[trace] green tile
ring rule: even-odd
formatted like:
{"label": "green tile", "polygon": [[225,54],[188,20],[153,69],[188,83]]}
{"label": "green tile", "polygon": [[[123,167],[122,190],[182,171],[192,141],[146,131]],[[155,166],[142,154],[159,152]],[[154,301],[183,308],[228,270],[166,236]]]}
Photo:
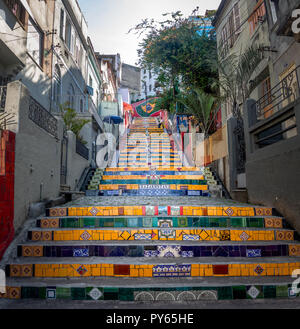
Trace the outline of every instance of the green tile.
{"label": "green tile", "polygon": [[244,227],[244,222],[242,218],[231,218],[230,223],[231,227]]}
{"label": "green tile", "polygon": [[179,218],[175,217],[172,218],[173,222],[173,227],[180,227],[178,226],[179,220]]}
{"label": "green tile", "polygon": [[124,301],[133,301],[134,299],[133,289],[127,288],[119,288],[119,300]]}
{"label": "green tile", "polygon": [[158,218],[157,217],[153,217],[152,220],[152,226],[154,227],[158,227]]}
{"label": "green tile", "polygon": [[[263,287],[261,286],[254,286],[258,291],[259,289],[259,293],[257,297],[255,298],[258,299],[264,298],[263,297]],[[249,290],[252,286],[247,286],[246,289],[247,293],[246,295],[247,299],[253,299],[248,292]]]}
{"label": "green tile", "polygon": [[114,221],[114,227],[126,227],[127,221],[123,218],[115,218]]}
{"label": "green tile", "polygon": [[22,298],[40,298],[39,291],[39,287],[22,287],[21,290],[21,294]]}
{"label": "green tile", "polygon": [[147,228],[152,227],[152,218],[145,218],[147,217],[143,218],[143,226],[141,227],[146,227]]}
{"label": "green tile", "polygon": [[46,297],[46,288],[44,287],[40,287],[39,290],[39,298],[41,299],[45,299]]}
{"label": "green tile", "polygon": [[95,219],[93,218],[84,218],[84,227],[96,227],[95,223]]}
{"label": "green tile", "polygon": [[188,219],[185,217],[179,217],[178,220],[178,227],[188,227]]}
{"label": "green tile", "polygon": [[[86,299],[89,300],[95,300],[89,295],[90,291],[94,289],[94,287],[87,287],[86,290]],[[98,300],[102,300],[104,299],[103,288],[98,288],[97,286],[97,288],[101,293],[102,294]]]}
{"label": "green tile", "polygon": [[221,300],[228,300],[233,299],[232,287],[219,287],[217,288],[218,294],[218,299]]}
{"label": "green tile", "polygon": [[277,286],[276,289],[276,297],[288,297],[288,285],[284,285],[286,286]]}
{"label": "green tile", "polygon": [[69,288],[65,288],[57,287],[56,290],[56,297],[60,299],[70,299],[71,297],[71,289]]}
{"label": "green tile", "polygon": [[264,298],[276,298],[276,286],[264,286],[263,288]]}
{"label": "green tile", "polygon": [[86,292],[85,288],[71,288],[71,292],[72,300],[85,300],[86,298]]}
{"label": "green tile", "polygon": [[246,299],[246,287],[244,286],[234,286],[232,287],[233,299]]}

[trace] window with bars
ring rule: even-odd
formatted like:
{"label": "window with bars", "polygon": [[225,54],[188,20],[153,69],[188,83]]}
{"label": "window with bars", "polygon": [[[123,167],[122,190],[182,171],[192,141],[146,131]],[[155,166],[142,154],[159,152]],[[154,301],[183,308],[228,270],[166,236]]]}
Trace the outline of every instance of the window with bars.
{"label": "window with bars", "polygon": [[26,21],[26,11],[24,7],[20,1],[18,0],[4,0],[4,2],[6,5],[15,16],[17,19],[23,26],[24,28]]}
{"label": "window with bars", "polygon": [[28,53],[35,62],[41,67],[43,66],[43,57],[44,39],[44,35],[42,31],[39,28],[33,21],[32,19],[29,19],[28,24],[27,45],[27,51]]}

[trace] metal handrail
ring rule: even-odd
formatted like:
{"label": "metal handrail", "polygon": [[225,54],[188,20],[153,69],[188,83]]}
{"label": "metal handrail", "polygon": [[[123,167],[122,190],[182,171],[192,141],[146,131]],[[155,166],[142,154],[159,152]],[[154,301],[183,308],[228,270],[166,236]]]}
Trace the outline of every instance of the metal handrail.
{"label": "metal handrail", "polygon": [[253,106],[255,106],[257,119],[269,113],[271,116],[275,112],[279,111],[280,109],[286,107],[281,105],[286,101],[289,101],[287,105],[299,98],[300,94],[300,87],[298,73],[299,68],[300,70],[300,65],[299,65],[283,79],[265,94],[260,98],[257,101]]}

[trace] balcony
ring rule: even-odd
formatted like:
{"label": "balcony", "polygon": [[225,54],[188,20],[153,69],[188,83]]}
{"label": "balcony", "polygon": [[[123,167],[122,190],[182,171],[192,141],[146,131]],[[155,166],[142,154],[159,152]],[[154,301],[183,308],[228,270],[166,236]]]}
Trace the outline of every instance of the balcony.
{"label": "balcony", "polygon": [[293,10],[298,9],[300,8],[300,0],[288,0],[290,1],[282,0],[271,0],[274,4],[276,9],[276,13],[278,20],[278,22],[277,35],[294,37],[294,34],[292,30],[292,23],[296,19],[292,18],[292,14]]}
{"label": "balcony", "polygon": [[281,78],[281,81],[258,100],[255,104],[256,119],[259,121],[266,119],[273,115],[297,100],[299,98],[300,92],[299,76],[300,72],[300,65],[296,68],[291,70]]}

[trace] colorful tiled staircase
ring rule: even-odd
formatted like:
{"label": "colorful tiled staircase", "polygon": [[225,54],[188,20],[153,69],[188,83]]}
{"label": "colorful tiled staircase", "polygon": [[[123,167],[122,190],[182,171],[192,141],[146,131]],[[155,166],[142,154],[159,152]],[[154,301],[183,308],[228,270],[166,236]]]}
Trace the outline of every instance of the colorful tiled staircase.
{"label": "colorful tiled staircase", "polygon": [[99,189],[104,196],[87,197],[58,208],[47,209],[46,216],[33,221],[23,242],[19,243],[6,268],[8,290],[2,297],[11,299],[28,298],[85,300],[113,300],[143,302],[165,301],[169,303],[176,301],[190,301],[297,297],[292,288],[292,272],[300,267],[300,244],[294,240],[294,232],[281,217],[276,216],[274,209],[251,206],[227,200],[211,198],[208,189],[209,184],[216,184],[208,168],[184,168],[174,146],[167,134],[163,134],[160,143],[157,133],[163,133],[162,129],[157,128],[155,121],[151,119],[136,119],[130,131],[127,145],[123,144],[120,153],[120,168],[108,168],[103,172],[97,170],[90,184],[90,189]]}

